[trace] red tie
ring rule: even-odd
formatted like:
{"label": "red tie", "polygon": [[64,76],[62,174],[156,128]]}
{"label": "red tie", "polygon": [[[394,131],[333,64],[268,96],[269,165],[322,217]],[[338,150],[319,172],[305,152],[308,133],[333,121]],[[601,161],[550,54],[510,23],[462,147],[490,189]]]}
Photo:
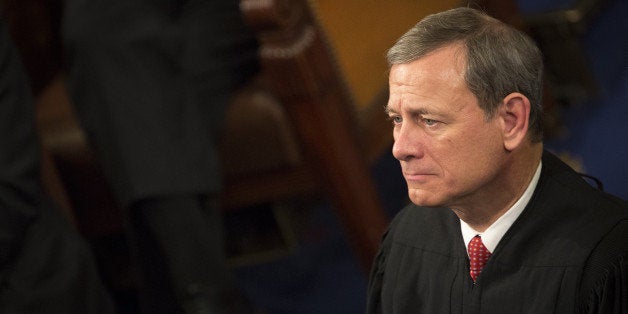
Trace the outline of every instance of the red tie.
{"label": "red tie", "polygon": [[470,242],[468,246],[468,250],[470,261],[470,275],[475,282],[489,258],[490,258],[491,254],[482,242],[480,235],[476,235]]}

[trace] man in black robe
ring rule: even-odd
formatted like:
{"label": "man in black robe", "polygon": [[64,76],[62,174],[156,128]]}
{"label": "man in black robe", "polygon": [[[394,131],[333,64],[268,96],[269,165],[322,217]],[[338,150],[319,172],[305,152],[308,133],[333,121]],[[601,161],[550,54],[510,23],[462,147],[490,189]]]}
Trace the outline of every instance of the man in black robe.
{"label": "man in black robe", "polygon": [[99,276],[90,247],[44,193],[40,180],[40,146],[34,126],[34,104],[28,79],[15,48],[2,20],[0,24],[0,313],[77,313],[114,313],[113,304]]}
{"label": "man in black robe", "polygon": [[367,313],[628,313],[628,205],[624,201],[593,188],[569,167],[543,148],[541,124],[542,56],[533,41],[524,34],[474,9],[459,8],[426,17],[404,35],[388,52],[390,93],[387,112],[394,127],[393,155],[398,159],[413,203],[398,214],[389,227],[371,273],[368,295]]}

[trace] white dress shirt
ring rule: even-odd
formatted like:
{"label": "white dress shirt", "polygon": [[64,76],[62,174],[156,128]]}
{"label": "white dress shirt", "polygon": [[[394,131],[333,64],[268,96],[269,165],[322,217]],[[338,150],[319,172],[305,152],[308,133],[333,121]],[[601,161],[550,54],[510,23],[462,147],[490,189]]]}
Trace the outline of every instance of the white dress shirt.
{"label": "white dress shirt", "polygon": [[542,164],[540,162],[532,179],[524,193],[510,209],[500,217],[483,232],[479,232],[470,227],[468,224],[461,220],[460,219],[461,231],[466,247],[468,247],[469,243],[475,235],[480,235],[483,243],[491,254],[495,249],[503,236],[516,220],[528,204],[532,196],[538,182],[540,176]]}

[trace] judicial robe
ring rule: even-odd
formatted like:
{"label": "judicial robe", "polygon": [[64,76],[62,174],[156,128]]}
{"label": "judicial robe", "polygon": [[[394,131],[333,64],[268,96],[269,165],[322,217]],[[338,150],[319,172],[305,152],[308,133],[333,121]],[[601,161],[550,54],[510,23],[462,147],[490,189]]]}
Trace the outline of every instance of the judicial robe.
{"label": "judicial robe", "polygon": [[543,164],[541,177],[530,201],[520,216],[506,233],[498,244],[474,285],[469,273],[469,260],[461,233],[459,219],[451,210],[444,208],[428,208],[411,205],[403,209],[395,218],[386,233],[371,273],[368,294],[367,313],[628,313],[628,206],[625,201],[604,193],[590,186],[579,175],[546,150],[543,155]]}

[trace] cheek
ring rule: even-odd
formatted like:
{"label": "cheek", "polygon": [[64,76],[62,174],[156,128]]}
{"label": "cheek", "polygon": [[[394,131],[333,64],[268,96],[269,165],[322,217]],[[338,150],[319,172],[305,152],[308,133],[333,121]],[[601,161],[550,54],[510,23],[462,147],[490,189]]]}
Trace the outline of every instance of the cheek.
{"label": "cheek", "polygon": [[481,176],[494,166],[494,162],[498,155],[501,147],[498,140],[498,136],[490,129],[473,129],[439,141],[439,144],[434,146],[440,156],[440,165],[445,175],[452,183],[456,182],[463,181],[470,176]]}

